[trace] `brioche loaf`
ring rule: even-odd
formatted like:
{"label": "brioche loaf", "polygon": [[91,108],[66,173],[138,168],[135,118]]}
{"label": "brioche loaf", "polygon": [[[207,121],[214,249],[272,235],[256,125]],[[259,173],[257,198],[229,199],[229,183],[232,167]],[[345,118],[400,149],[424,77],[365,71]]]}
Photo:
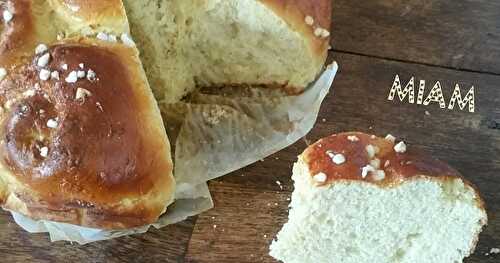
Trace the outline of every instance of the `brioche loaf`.
{"label": "brioche loaf", "polygon": [[445,164],[406,146],[403,142],[395,144],[392,135],[385,139],[360,133],[344,133],[323,139],[307,148],[294,166],[292,177],[295,183],[288,220],[270,247],[270,254],[277,259],[287,263],[301,263],[305,262],[386,263],[392,262],[407,263],[453,263],[460,262],[474,251],[481,229],[487,222],[487,216],[482,199],[472,185],[460,176],[458,172]]}
{"label": "brioche loaf", "polygon": [[23,214],[32,218],[50,220],[104,229],[123,229],[155,222],[173,200],[174,186],[169,143],[157,104],[150,89],[136,49],[129,35],[128,23],[121,0],[10,0],[0,2],[2,33],[0,48],[0,178],[0,203],[3,208]]}
{"label": "brioche loaf", "polygon": [[329,43],[331,16],[331,0],[325,0],[172,0],[147,1],[124,0],[133,35],[138,44],[150,83],[157,99],[162,102],[175,102],[197,87],[239,85],[256,85],[282,88],[291,93],[299,93],[319,74],[325,62]]}
{"label": "brioche loaf", "polygon": [[[198,86],[257,85],[282,88],[291,93],[299,93],[318,75],[325,61],[328,47],[331,6],[330,0],[248,0],[230,1],[208,0],[164,0],[160,1],[110,0],[0,0],[2,34],[0,45],[0,152],[0,203],[3,208],[37,219],[43,219],[105,229],[123,229],[154,222],[172,201],[175,185],[173,177],[169,143],[156,103],[150,90],[150,85],[160,102],[176,102]],[[145,75],[135,44],[129,36],[129,19],[146,69]]]}

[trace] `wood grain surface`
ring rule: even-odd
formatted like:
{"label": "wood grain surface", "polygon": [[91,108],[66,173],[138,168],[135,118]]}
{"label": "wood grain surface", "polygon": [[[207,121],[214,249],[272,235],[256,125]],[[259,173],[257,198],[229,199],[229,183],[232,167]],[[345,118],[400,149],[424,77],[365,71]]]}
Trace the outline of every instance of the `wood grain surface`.
{"label": "wood grain surface", "polygon": [[[18,227],[7,213],[0,211],[0,262],[191,262],[195,263],[216,262],[277,262],[268,256],[268,245],[286,220],[289,200],[293,187],[290,176],[292,164],[307,145],[322,137],[338,132],[356,130],[382,135],[390,133],[404,139],[412,147],[418,147],[451,164],[480,189],[487,205],[490,222],[481,235],[477,250],[465,263],[487,263],[500,262],[500,255],[485,255],[494,247],[500,246],[500,2],[484,0],[334,0],[333,51],[330,56],[340,64],[340,70],[332,91],[327,97],[314,130],[302,140],[290,147],[270,157],[210,183],[215,205],[214,209],[178,224],[143,234],[80,246],[63,242],[50,243],[46,234],[28,234]],[[386,100],[396,73],[404,84],[413,76],[418,80],[425,79],[429,90],[436,81],[441,82],[447,101],[456,83],[461,84],[463,93],[474,84],[476,95],[476,111],[472,113],[458,110],[443,110],[436,104],[425,106]]]}

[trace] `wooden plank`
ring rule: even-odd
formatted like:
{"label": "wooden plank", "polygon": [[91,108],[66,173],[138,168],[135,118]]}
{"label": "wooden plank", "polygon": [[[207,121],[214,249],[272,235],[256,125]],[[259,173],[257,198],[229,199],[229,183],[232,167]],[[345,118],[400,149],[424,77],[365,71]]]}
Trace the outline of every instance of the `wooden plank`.
{"label": "wooden plank", "polygon": [[240,263],[263,262],[275,262],[268,254],[268,248],[277,231],[279,226],[285,222],[287,215],[286,209],[290,192],[286,191],[272,191],[221,181],[210,184],[216,207],[199,217],[200,222],[196,224],[190,244],[186,262],[236,262]]}
{"label": "wooden plank", "polygon": [[463,69],[496,73],[500,73],[500,2],[485,0],[416,0],[410,1],[376,0],[367,1],[357,0],[334,0],[333,37],[335,50],[353,52],[372,56],[376,56]]}
{"label": "wooden plank", "polygon": [[[303,141],[273,156],[221,179],[211,185],[216,207],[198,218],[188,251],[187,262],[275,262],[267,256],[269,242],[280,228],[287,214],[287,198],[293,187],[290,178],[292,164],[306,145],[305,141],[311,142],[336,132],[356,130],[383,135],[390,133],[404,139],[412,147],[419,147],[448,162],[462,172],[464,176],[478,186],[487,204],[490,221],[489,226],[482,232],[477,252],[464,262],[471,263],[498,262],[500,256],[485,256],[491,248],[500,246],[500,157],[500,129],[495,129],[494,121],[500,122],[500,90],[496,87],[500,81],[500,76],[471,73],[340,53],[334,53],[334,58],[342,65],[334,87],[334,92],[329,95],[322,109],[317,126]],[[437,80],[441,82],[444,94],[448,102],[456,82],[462,84],[462,92],[474,85],[476,89],[476,113],[457,110],[443,110],[436,104],[425,106],[386,100],[397,73],[404,84],[413,76],[428,81],[427,93]],[[280,181],[284,187],[282,191],[275,181]]]}
{"label": "wooden plank", "polygon": [[195,219],[193,218],[178,224],[160,229],[151,229],[147,234],[124,237],[111,240],[93,243],[82,246],[65,242],[50,243],[46,234],[29,234],[16,225],[12,219],[10,214],[2,211],[0,214],[0,254],[2,257],[1,262],[77,262],[183,262],[184,257]]}

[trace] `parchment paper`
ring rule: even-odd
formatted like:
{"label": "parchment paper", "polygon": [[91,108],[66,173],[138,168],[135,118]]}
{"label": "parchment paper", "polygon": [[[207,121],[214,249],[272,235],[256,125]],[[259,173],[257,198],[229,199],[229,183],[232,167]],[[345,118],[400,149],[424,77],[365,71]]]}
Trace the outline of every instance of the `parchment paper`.
{"label": "parchment paper", "polygon": [[335,62],[328,66],[318,80],[299,96],[289,96],[282,94],[280,90],[260,89],[255,87],[211,89],[201,90],[191,95],[187,101],[161,106],[167,126],[167,131],[172,144],[175,168],[174,173],[177,185],[175,196],[176,200],[155,224],[126,230],[112,231],[89,228],[43,220],[36,221],[15,212],[11,212],[17,224],[30,233],[48,232],[52,241],[65,240],[82,244],[145,232],[152,226],[158,228],[178,222],[212,208],[213,204],[207,185],[207,181],[224,175],[253,163],[289,146],[307,134],[314,127],[321,104],[331,87],[338,68]]}

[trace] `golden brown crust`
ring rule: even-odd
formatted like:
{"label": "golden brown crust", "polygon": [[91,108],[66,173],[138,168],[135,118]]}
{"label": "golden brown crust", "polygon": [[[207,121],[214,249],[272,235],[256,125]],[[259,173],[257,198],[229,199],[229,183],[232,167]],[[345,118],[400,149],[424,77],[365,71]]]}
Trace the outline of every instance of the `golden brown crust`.
{"label": "golden brown crust", "polygon": [[[326,181],[317,185],[321,186],[325,186],[341,180],[346,180],[363,181],[373,183],[383,187],[393,187],[405,181],[422,176],[429,178],[438,178],[442,180],[449,180],[459,178],[463,180],[465,184],[473,188],[479,193],[474,185],[462,177],[460,173],[445,163],[434,158],[412,147],[407,147],[406,151],[399,153],[394,150],[395,143],[390,140],[358,132],[348,132],[334,135],[324,138],[313,144],[308,147],[299,158],[308,166],[311,177],[319,173],[324,173],[327,177]],[[380,166],[374,169],[384,171],[384,179],[376,178],[372,171],[363,176],[363,167],[367,167],[373,159],[377,159]],[[345,158],[345,162],[341,164],[334,163],[332,159],[332,154],[342,154]],[[369,145],[374,146],[377,150],[376,156],[369,156],[367,149]],[[478,200],[480,207],[484,208],[484,200]]]}
{"label": "golden brown crust", "polygon": [[[293,29],[302,34],[307,38],[320,68],[325,63],[329,46],[330,37],[324,37],[315,35],[315,30],[319,28],[331,32],[332,12],[332,1],[328,0],[258,0],[267,6],[293,27]],[[313,20],[313,25],[308,25],[306,22],[306,17],[311,17]]]}
{"label": "golden brown crust", "polygon": [[[133,227],[155,222],[172,201],[175,184],[173,178],[169,144],[159,110],[148,86],[136,49],[121,43],[111,43],[81,37],[82,33],[94,37],[98,31],[116,34],[128,33],[128,25],[123,6],[120,0],[103,1],[93,0],[51,0],[47,1],[9,0],[0,5],[0,11],[9,10],[14,18],[3,26],[0,47],[0,67],[7,68],[7,75],[0,83],[0,196],[0,203],[3,208],[18,212],[35,219],[51,220],[104,229],[119,229]],[[45,43],[49,48],[50,60],[38,66],[39,59],[47,53],[35,54],[35,46]],[[59,78],[51,77],[43,81],[40,74],[42,70],[59,73]],[[72,71],[86,74],[75,82],[65,80]],[[87,79],[89,69],[96,73],[95,78]]]}
{"label": "golden brown crust", "polygon": [[[5,208],[22,212],[34,218],[53,220],[100,228],[127,228],[154,222],[170,202],[173,191],[172,164],[170,159],[169,146],[157,108],[146,84],[135,50],[120,44],[111,44],[88,40],[77,40],[55,45],[48,52],[52,58],[46,69],[60,72],[60,80],[39,81],[40,68],[36,64],[40,54],[27,65],[16,68],[0,83],[1,103],[10,104],[11,109],[5,114],[1,134],[2,143],[1,156],[4,169],[10,171],[9,180],[18,186],[7,200]],[[95,81],[84,78],[70,84],[64,80],[71,72],[93,70],[96,75]],[[77,99],[76,94],[79,88],[89,92],[87,97]],[[56,121],[57,127],[48,127],[48,120]],[[48,151],[45,157],[42,153],[44,146]],[[64,64],[68,65],[68,70],[61,70]]]}
{"label": "golden brown crust", "polygon": [[32,13],[32,1],[28,0],[22,0],[14,1],[10,0],[0,4],[0,14],[6,11],[10,12],[13,16],[12,20],[8,22],[4,21],[3,17],[0,16],[1,23],[0,30],[1,28],[0,45],[0,63],[3,65],[11,64],[15,56],[32,48],[36,39],[36,28],[34,17]]}

